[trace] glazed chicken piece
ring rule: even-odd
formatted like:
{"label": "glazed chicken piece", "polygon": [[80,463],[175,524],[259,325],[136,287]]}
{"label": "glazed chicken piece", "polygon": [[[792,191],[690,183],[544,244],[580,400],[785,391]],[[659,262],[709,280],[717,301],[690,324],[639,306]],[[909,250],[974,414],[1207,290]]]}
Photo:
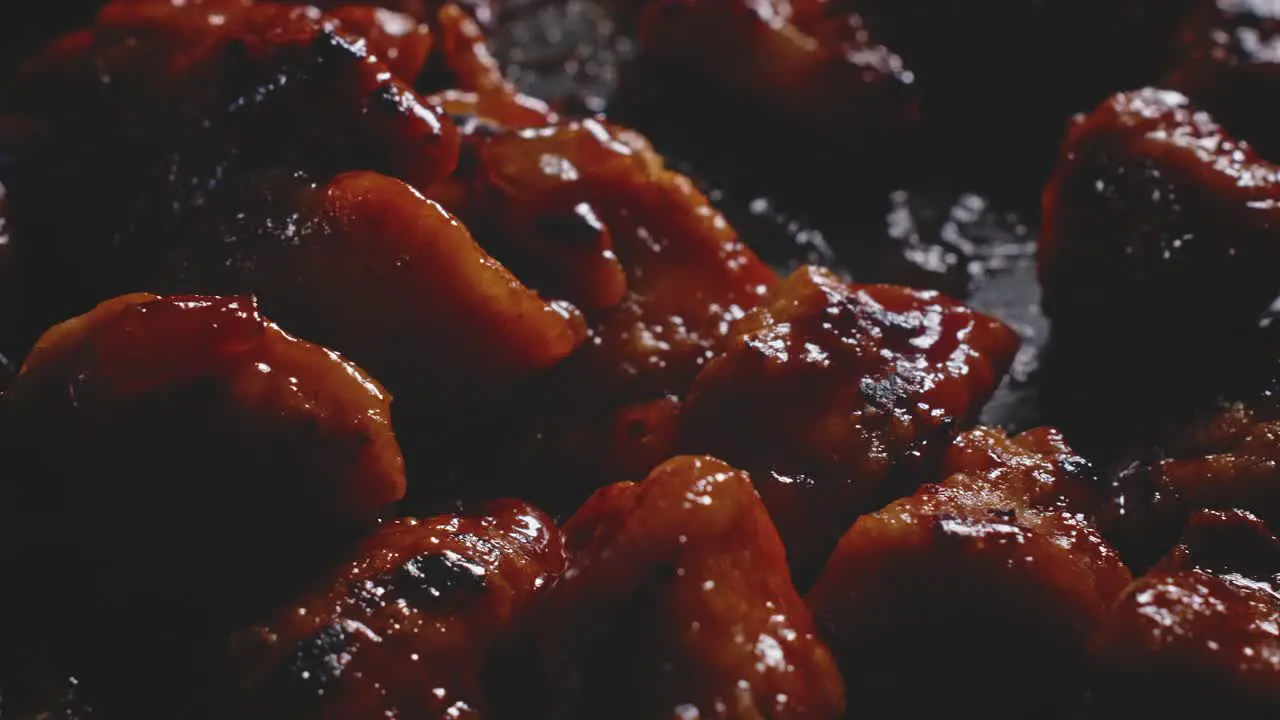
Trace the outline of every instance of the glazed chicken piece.
{"label": "glazed chicken piece", "polygon": [[[24,639],[71,653],[64,658],[89,675],[140,672],[137,664],[120,667],[117,648],[187,642],[256,603],[327,557],[328,551],[371,526],[405,491],[404,465],[389,422],[389,397],[370,377],[332,351],[295,339],[264,318],[250,297],[135,295],[119,297],[49,330],[37,344],[11,388],[0,399],[0,508],[0,559],[8,576],[21,579],[31,591],[6,596],[4,632],[32,633]],[[5,634],[4,655],[25,663],[37,653]],[[152,558],[178,552],[182,563],[159,573]],[[145,656],[176,659],[177,649]]]}
{"label": "glazed chicken piece", "polygon": [[550,716],[564,719],[759,718],[820,720],[843,717],[843,686],[828,651],[814,635],[811,616],[791,584],[782,545],[747,475],[710,457],[677,457],[656,468],[643,483],[621,483],[598,490],[564,527],[571,558],[564,576],[548,593],[536,626],[540,663],[548,678],[552,700]]}
{"label": "glazed chicken piece", "polygon": [[[209,94],[183,110],[141,111],[139,133],[163,132],[165,122],[177,123],[173,144],[144,137],[125,140],[145,158],[173,166],[187,182],[134,185],[127,177],[119,181],[138,204],[124,208],[124,232],[146,246],[102,244],[86,230],[52,251],[75,257],[37,259],[36,267],[59,272],[74,262],[95,275],[91,293],[126,283],[171,292],[256,293],[267,312],[306,337],[338,349],[382,379],[415,410],[430,402],[434,411],[479,387],[495,390],[562,360],[585,338],[584,322],[572,306],[539,298],[478,246],[456,219],[414,190],[433,186],[453,173],[458,149],[457,129],[327,18],[313,9],[225,0],[180,8],[152,1],[119,2],[105,9],[86,52],[50,51],[44,65],[126,57],[140,62],[168,58],[177,69],[165,75],[178,90]],[[25,196],[15,195],[15,207],[57,222],[76,221],[51,205],[64,199],[37,177]],[[142,82],[147,71],[119,61],[121,77],[111,87]],[[195,192],[173,199],[173,217],[156,207],[176,185]],[[151,98],[155,88],[107,92],[112,99]],[[280,85],[245,83],[281,68]],[[172,55],[166,44],[191,37],[198,45]],[[230,99],[232,111],[209,115],[211,102]],[[104,183],[121,168],[109,163],[93,180]],[[40,229],[18,224],[23,238],[45,238]],[[323,117],[301,133],[296,122],[319,112]],[[336,174],[347,166],[380,169],[390,174],[367,172]],[[402,173],[376,159],[384,156],[404,165]],[[190,85],[204,79],[216,84],[213,90]],[[220,26],[211,20],[215,8],[226,17]],[[262,95],[240,95],[247,87]]]}
{"label": "glazed chicken piece", "polygon": [[[1277,167],[1259,157],[1249,144],[1235,140],[1180,93],[1149,88],[1114,96],[1089,115],[1078,119],[1064,142],[1058,166],[1044,193],[1044,219],[1038,257],[1044,309],[1052,321],[1054,354],[1062,366],[1091,379],[1065,382],[1066,393],[1078,395],[1081,387],[1095,388],[1087,396],[1113,398],[1146,390],[1152,403],[1168,402],[1170,382],[1180,387],[1179,398],[1193,394],[1198,385],[1228,376],[1244,342],[1252,342],[1257,318],[1280,292],[1274,269],[1280,267],[1280,182]],[[1118,354],[1127,358],[1122,369],[1109,359]]]}
{"label": "glazed chicken piece", "polygon": [[[679,135],[692,152],[714,155],[711,163],[728,162],[733,169],[772,183],[771,191],[795,194],[810,203],[826,201],[847,206],[859,196],[848,185],[880,187],[899,178],[919,113],[914,74],[893,51],[877,42],[856,11],[815,0],[651,0],[639,10],[637,64],[627,69],[621,94],[628,110],[650,120],[642,125]],[[839,173],[842,183],[825,182],[832,173]],[[751,147],[749,162],[744,164],[743,147]],[[856,164],[861,172],[850,173],[849,165]],[[760,140],[784,136],[784,142]]]}
{"label": "glazed chicken piece", "polygon": [[1091,467],[1068,447],[1058,431],[1042,427],[1011,438],[999,430],[979,428],[960,435],[948,453],[945,469],[950,476],[857,521],[840,542],[807,599],[845,674],[853,716],[930,717],[953,707],[988,701],[993,683],[998,683],[1001,702],[1013,707],[1035,706],[1048,717],[1071,717],[1084,697],[1086,676],[1085,645],[1090,632],[1131,579],[1128,572],[1091,522],[1097,494]]}
{"label": "glazed chicken piece", "polygon": [[457,162],[458,136],[452,124],[425,106],[411,88],[370,55],[366,45],[338,28],[337,22],[305,7],[265,4],[212,13],[200,6],[178,7],[153,1],[109,5],[93,28],[60,39],[28,63],[19,84],[20,110],[44,126],[15,166],[9,216],[37,305],[46,310],[32,321],[48,324],[117,293],[146,286],[146,279],[189,221],[217,199],[228,183],[266,170],[303,171],[321,181],[348,169],[376,170],[422,189],[449,175]]}
{"label": "glazed chicken piece", "polygon": [[1280,89],[1280,6],[1269,0],[1198,0],[1196,9],[1184,26],[1178,38],[1178,52],[1173,69],[1163,82],[1166,86],[1184,93],[1209,112],[1233,134],[1246,140],[1268,157],[1276,157],[1280,150],[1280,132],[1275,129],[1280,116],[1280,103],[1275,100]]}
{"label": "glazed chicken piece", "polygon": [[803,267],[786,279],[762,306],[734,325],[734,339],[723,356],[711,361],[695,380],[683,413],[681,446],[685,451],[711,453],[751,472],[786,544],[800,588],[813,579],[840,535],[861,515],[914,490],[922,482],[939,479],[939,465],[953,436],[974,420],[1008,368],[1020,342],[1009,327],[937,293],[887,285],[847,285],[822,268]]}
{"label": "glazed chicken piece", "polygon": [[1143,569],[1170,549],[1177,541],[1188,518],[1199,509],[1243,509],[1255,514],[1271,526],[1280,526],[1280,412],[1275,394],[1266,394],[1246,402],[1233,402],[1201,417],[1156,443],[1155,447],[1119,467],[1111,476],[1111,497],[1100,516],[1108,535],[1133,567]]}
{"label": "glazed chicken piece", "polygon": [[388,523],[359,545],[349,562],[335,569],[328,580],[306,596],[283,607],[270,622],[238,632],[231,644],[231,661],[238,677],[231,717],[364,720],[389,718],[440,719],[494,717],[504,702],[519,704],[520,712],[510,717],[537,717],[536,700],[519,681],[527,679],[533,668],[521,664],[514,675],[504,675],[506,659],[512,659],[536,598],[558,578],[565,562],[560,532],[546,514],[520,501],[503,500],[490,503],[476,516],[453,515]]}
{"label": "glazed chicken piece", "polygon": [[[485,472],[484,476],[556,476],[558,497],[535,497],[546,507],[571,511],[593,490],[610,482],[640,477],[672,454],[677,405],[699,369],[727,345],[731,323],[757,305],[777,275],[744,245],[736,233],[687,178],[666,168],[650,144],[634,132],[592,119],[560,122],[541,127],[512,129],[486,119],[483,107],[473,106],[470,120],[458,115],[463,132],[475,128],[464,147],[466,182],[451,191],[459,214],[487,248],[545,296],[568,298],[585,311],[591,337],[568,361],[529,382],[515,402],[509,399],[492,416],[511,420],[506,431],[519,449],[510,457],[490,459],[510,463],[521,473]],[[465,112],[464,97],[439,100],[451,112]]]}
{"label": "glazed chicken piece", "polygon": [[256,293],[267,312],[307,338],[341,349],[410,403],[409,412],[458,413],[460,407],[567,357],[585,339],[586,325],[577,310],[566,303],[544,301],[477,245],[460,221],[401,181],[372,172],[350,172],[322,184],[291,176],[268,177],[246,186],[189,231],[170,255],[155,283],[166,290],[179,292]]}
{"label": "glazed chicken piece", "polygon": [[[541,230],[585,224],[601,226],[611,245],[604,246],[589,235],[587,245],[594,247],[590,268],[600,290],[568,294],[588,306],[603,310],[591,316],[593,339],[575,359],[574,374],[597,378],[603,392],[644,397],[683,390],[702,365],[724,343],[728,322],[756,304],[777,279],[775,273],[757,258],[688,178],[665,168],[659,155],[636,133],[591,119],[495,135],[482,146],[480,156],[484,184],[501,197],[500,206],[518,216],[543,207]],[[523,261],[511,260],[518,272],[542,254],[531,251]],[[572,241],[563,232],[550,235],[565,246]],[[583,282],[575,272],[564,272],[566,282]],[[610,250],[626,278],[617,278]],[[546,294],[560,295],[549,282]]]}
{"label": "glazed chicken piece", "polygon": [[1258,518],[1244,511],[1199,512],[1190,522],[1182,543],[1125,591],[1091,641],[1097,718],[1172,717],[1275,718],[1280,711],[1280,585],[1280,543]]}

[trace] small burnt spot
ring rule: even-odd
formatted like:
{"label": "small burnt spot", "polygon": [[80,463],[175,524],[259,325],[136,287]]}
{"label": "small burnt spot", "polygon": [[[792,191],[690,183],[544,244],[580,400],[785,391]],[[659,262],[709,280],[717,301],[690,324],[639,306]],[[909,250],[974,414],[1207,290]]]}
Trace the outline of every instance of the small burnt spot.
{"label": "small burnt spot", "polygon": [[1014,523],[1017,519],[1017,514],[1015,510],[1009,509],[997,508],[988,511],[988,515],[993,521],[1004,523]]}
{"label": "small burnt spot", "polygon": [[322,628],[308,638],[300,642],[289,659],[281,665],[276,685],[299,698],[314,697],[318,702],[325,693],[327,687],[342,677],[346,667],[353,658],[361,642],[368,640],[376,641],[376,637],[362,625],[339,619]]}
{"label": "small burnt spot", "polygon": [[629,420],[625,426],[625,432],[627,437],[638,440],[645,438],[649,433],[649,425],[645,420],[637,418]]}
{"label": "small burnt spot", "polygon": [[652,575],[656,583],[665,584],[674,581],[680,574],[680,569],[674,562],[668,561],[662,561],[654,564],[652,568]]}
{"label": "small burnt spot", "polygon": [[446,602],[464,602],[474,599],[487,589],[485,568],[462,557],[451,551],[418,555],[408,560],[389,574],[385,580],[388,591],[411,602],[434,604]]}
{"label": "small burnt spot", "polygon": [[892,374],[888,378],[878,379],[868,377],[863,379],[860,384],[860,391],[865,400],[872,406],[882,410],[888,410],[894,407],[895,403],[902,394],[899,387],[900,383],[898,374]]}

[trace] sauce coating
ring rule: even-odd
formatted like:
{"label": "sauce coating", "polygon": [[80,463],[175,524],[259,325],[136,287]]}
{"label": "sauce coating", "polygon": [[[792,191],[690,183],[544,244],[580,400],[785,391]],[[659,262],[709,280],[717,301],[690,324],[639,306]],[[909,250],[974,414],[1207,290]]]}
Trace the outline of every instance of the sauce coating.
{"label": "sauce coating", "polygon": [[551,716],[561,718],[779,718],[834,719],[843,716],[843,687],[827,649],[814,634],[811,616],[789,580],[784,549],[748,476],[711,457],[676,457],[662,464],[642,483],[622,483],[603,488],[593,495],[564,527],[572,560],[560,582],[550,591],[538,625],[539,658],[552,692]]}
{"label": "sauce coating", "polygon": [[1011,329],[938,293],[887,285],[848,285],[823,268],[803,267],[784,280],[764,304],[735,324],[733,342],[698,375],[682,416],[681,447],[690,452],[709,452],[750,470],[789,550],[792,566],[802,588],[814,578],[837,540],[858,516],[939,477],[940,463],[952,438],[975,419],[1011,362],[1020,341]]}

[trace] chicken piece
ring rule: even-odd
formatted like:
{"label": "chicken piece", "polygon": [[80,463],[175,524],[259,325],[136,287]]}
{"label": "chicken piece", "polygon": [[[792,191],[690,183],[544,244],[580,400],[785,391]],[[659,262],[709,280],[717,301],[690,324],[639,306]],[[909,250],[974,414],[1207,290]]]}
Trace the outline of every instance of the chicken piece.
{"label": "chicken piece", "polygon": [[537,198],[576,196],[606,228],[626,276],[626,294],[617,305],[593,319],[593,340],[577,358],[575,371],[598,377],[604,390],[638,397],[681,391],[728,337],[728,322],[756,305],[776,280],[776,274],[751,252],[687,177],[664,168],[660,157],[640,135],[590,119],[494,136],[484,146],[480,155],[487,182],[528,203]]}
{"label": "chicken piece", "polygon": [[[1069,717],[1084,698],[1087,671],[1085,645],[1090,632],[1131,579],[1117,553],[1104,542],[1089,517],[1096,503],[1091,467],[1067,447],[1058,431],[1042,427],[1011,438],[998,429],[978,428],[959,436],[947,457],[948,477],[859,520],[841,540],[807,599],[845,674],[852,709],[871,716],[929,717],[951,708],[987,701],[993,681],[1014,680],[1000,685],[1001,702],[1014,706],[1033,704],[1051,717]],[[928,693],[912,692],[923,684]]]}
{"label": "chicken piece", "polygon": [[26,272],[37,279],[39,322],[65,317],[114,294],[144,286],[160,258],[232,180],[272,170],[301,170],[321,181],[348,169],[377,170],[422,189],[449,175],[457,162],[459,140],[455,128],[369,53],[367,44],[339,29],[338,22],[304,6],[262,4],[210,13],[198,5],[181,7],[152,1],[111,4],[92,29],[65,37],[28,63],[19,86],[23,111],[44,123],[47,136],[19,158],[11,191],[11,220]]}
{"label": "chicken piece", "polygon": [[1133,567],[1145,568],[1176,543],[1189,517],[1198,509],[1245,509],[1271,525],[1280,527],[1280,410],[1274,397],[1249,401],[1231,403],[1188,424],[1132,461],[1121,465],[1111,478],[1111,497],[1100,516],[1105,530]]}
{"label": "chicken piece", "polygon": [[540,664],[549,679],[552,717],[568,720],[579,718],[761,718],[814,720],[843,717],[843,687],[829,653],[813,632],[811,615],[791,584],[782,545],[747,475],[710,457],[677,457],[658,467],[642,484],[622,483],[598,490],[564,527],[571,560],[563,577],[548,593],[536,627]]}
{"label": "chicken piece", "polygon": [[565,359],[583,340],[587,331],[580,313],[567,303],[543,301],[478,246],[458,219],[402,182],[373,172],[351,172],[319,185],[297,177],[277,177],[251,184],[209,215],[210,225],[190,231],[167,261],[156,285],[177,292],[255,293],[268,313],[309,339],[337,348],[378,377],[411,406],[408,411],[457,415],[463,406],[474,407],[482,395],[500,393],[516,381]]}
{"label": "chicken piece", "polygon": [[89,22],[105,0],[64,0],[60,2],[32,4],[8,3],[0,4],[0,65],[9,69],[26,55],[59,34]]}
{"label": "chicken piece", "polygon": [[1082,356],[1100,357],[1095,351],[1099,345],[1135,353],[1125,364],[1143,370],[1125,381],[1138,381],[1173,364],[1180,370],[1225,354],[1280,291],[1273,269],[1280,263],[1280,183],[1276,167],[1260,158],[1248,144],[1234,140],[1205,113],[1194,108],[1185,95],[1149,88],[1114,96],[1089,115],[1077,120],[1064,142],[1060,162],[1044,194],[1044,223],[1038,258],[1044,309],[1052,320],[1055,346]]}
{"label": "chicken piece", "polygon": [[477,516],[448,515],[424,520],[399,520],[384,526],[359,546],[352,558],[311,594],[284,607],[269,623],[237,632],[230,648],[240,690],[231,717],[364,720],[390,718],[491,718],[495,705],[519,702],[522,712],[511,717],[536,716],[536,699],[516,682],[532,670],[521,666],[512,678],[493,673],[528,621],[535,599],[560,576],[565,560],[560,532],[546,514],[516,500],[490,502]]}
{"label": "chicken piece", "polygon": [[[620,302],[627,288],[624,270],[614,250],[612,237],[591,205],[583,201],[580,185],[545,177],[541,168],[524,168],[525,157],[511,158],[519,144],[508,150],[490,148],[495,135],[523,136],[522,130],[558,133],[556,117],[534,103],[512,107],[499,95],[452,90],[427,97],[427,102],[441,108],[457,124],[463,136],[460,165],[452,177],[427,191],[474,229],[485,248],[513,267],[522,278],[550,296],[563,298],[588,311],[610,307]],[[573,168],[613,160],[610,154],[584,143],[564,160]]]}
{"label": "chicken piece", "polygon": [[[493,129],[477,136],[473,203],[459,211],[484,246],[545,295],[569,298],[584,308],[592,337],[566,362],[529,382],[519,395],[491,413],[505,426],[489,432],[505,433],[522,452],[512,456],[478,458],[485,463],[511,464],[512,470],[469,470],[482,477],[555,477],[558,484],[543,486],[533,499],[553,511],[572,510],[595,489],[609,483],[644,476],[656,461],[671,456],[675,407],[702,365],[726,346],[731,322],[758,304],[777,275],[741,242],[739,236],[687,178],[667,169],[651,146],[636,133],[594,120],[580,120],[521,130]],[[641,423],[652,432],[630,422],[636,416],[652,418]],[[615,431],[629,426],[640,428],[637,433]]]}
{"label": "chicken piece", "polygon": [[847,285],[825,269],[803,266],[786,279],[764,304],[734,325],[735,337],[723,356],[709,362],[692,386],[682,417],[681,449],[713,454],[751,472],[785,543],[800,588],[812,580],[837,540],[858,516],[914,490],[922,482],[939,478],[939,464],[952,438],[977,416],[1012,361],[1020,341],[1007,326],[936,293],[886,285]]}
{"label": "chicken piece", "polygon": [[1270,0],[1198,0],[1196,9],[1184,26],[1178,39],[1178,56],[1164,84],[1187,95],[1209,112],[1234,135],[1248,141],[1265,156],[1275,158],[1280,151],[1280,133],[1275,129],[1280,117],[1280,103],[1275,100],[1280,92],[1280,5]]}
{"label": "chicken piece", "polygon": [[[746,172],[772,185],[769,190],[797,196],[811,206],[828,201],[848,207],[855,186],[888,186],[900,175],[919,114],[914,75],[898,56],[875,40],[858,14],[815,0],[654,0],[643,5],[638,16],[638,62],[625,73],[621,96],[628,110],[652,121],[641,123],[679,136],[687,147],[713,166],[727,162],[737,175]],[[786,137],[784,142],[759,142],[762,137]],[[836,172],[843,179],[839,184],[826,182]],[[855,163],[861,172],[850,174],[849,167]],[[745,159],[741,148],[749,146],[752,150]]]}
{"label": "chicken piece", "polygon": [[1280,711],[1280,585],[1280,541],[1253,515],[1240,511],[1199,512],[1190,522],[1182,544],[1124,592],[1090,642],[1094,666],[1096,708],[1094,718],[1174,717],[1275,718]]}
{"label": "chicken piece", "polygon": [[[176,662],[178,649],[258,602],[317,563],[328,561],[327,552],[373,524],[405,491],[404,465],[389,420],[389,398],[373,379],[330,350],[295,339],[261,316],[252,298],[137,294],[116,298],[49,330],[38,342],[11,388],[0,399],[0,559],[9,577],[21,578],[30,591],[7,596],[2,630],[57,652],[86,678],[155,670],[158,685],[163,669],[142,661],[122,667],[117,658],[118,647],[145,648],[144,657]],[[25,661],[38,653],[6,634],[3,654]],[[181,557],[180,563],[158,573],[154,559],[167,548]]]}

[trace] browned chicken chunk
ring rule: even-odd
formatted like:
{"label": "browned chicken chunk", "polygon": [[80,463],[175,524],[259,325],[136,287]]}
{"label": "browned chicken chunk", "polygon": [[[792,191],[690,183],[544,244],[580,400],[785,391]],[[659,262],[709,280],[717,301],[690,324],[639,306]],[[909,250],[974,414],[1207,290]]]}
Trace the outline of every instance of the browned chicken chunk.
{"label": "browned chicken chunk", "polygon": [[958,705],[989,702],[995,683],[1000,701],[1010,707],[1036,707],[1044,717],[1071,717],[1085,697],[1085,644],[1090,632],[1131,578],[1128,572],[1091,523],[1095,489],[1090,466],[1067,447],[1059,433],[1044,427],[1010,438],[999,431],[981,427],[958,437],[945,463],[950,477],[862,518],[843,537],[807,599],[845,674],[853,716],[932,717]]}
{"label": "browned chicken chunk", "polygon": [[[1060,162],[1044,194],[1044,221],[1039,253],[1044,309],[1053,322],[1054,347],[1083,364],[1106,365],[1103,371],[1125,383],[1163,384],[1171,376],[1181,383],[1231,354],[1280,289],[1275,270],[1280,266],[1280,169],[1259,157],[1247,143],[1236,140],[1180,93],[1150,88],[1114,96],[1074,124],[1063,144]],[[1141,371],[1119,373],[1111,358],[1118,353],[1126,357],[1125,367]]]}
{"label": "browned chicken chunk", "polygon": [[1280,542],[1256,517],[1241,511],[1208,511],[1197,514],[1189,524],[1183,542],[1146,575],[1128,587],[1090,643],[1095,667],[1096,718],[1112,719],[1142,717],[1217,717],[1250,720],[1276,717],[1280,712],[1280,548]]}
{"label": "browned chicken chunk", "polygon": [[[105,65],[115,78],[100,89],[103,102],[120,103],[120,114],[103,122],[138,122],[139,128],[113,140],[108,150],[138,157],[135,163],[177,163],[140,186],[123,177],[114,153],[89,170],[95,185],[120,185],[136,206],[123,207],[122,231],[150,238],[138,255],[118,256],[131,245],[126,238],[97,247],[111,255],[83,268],[111,286],[144,286],[167,292],[256,293],[268,313],[304,336],[339,350],[386,382],[416,412],[459,413],[454,403],[481,388],[494,392],[566,358],[585,337],[585,326],[574,308],[538,298],[476,244],[456,219],[415,190],[434,186],[454,171],[458,148],[457,129],[369,53],[365,43],[346,33],[349,24],[368,31],[371,44],[405,62],[425,63],[427,35],[406,18],[395,21],[369,7],[338,8],[332,18],[308,8],[240,0],[209,0],[180,7],[155,0],[118,1],[107,7],[92,30],[65,40],[32,64],[34,79]],[[33,187],[16,204],[60,224],[81,216],[45,204],[56,199],[37,169]],[[80,246],[102,240],[79,232],[66,250],[77,263],[95,259]],[[174,188],[196,194],[171,198],[174,216],[168,226],[150,225]],[[40,256],[47,250],[43,232],[18,223]],[[58,152],[83,153],[79,137],[57,137]],[[317,120],[300,132],[295,119],[304,114]],[[348,167],[386,171],[337,174]],[[59,119],[55,129],[73,128],[71,119]],[[175,46],[185,37],[192,47]]]}
{"label": "browned chicken chunk", "polygon": [[504,653],[512,660],[536,598],[560,576],[565,560],[560,533],[547,515],[519,501],[492,501],[475,516],[448,515],[424,520],[399,520],[382,527],[355,550],[351,561],[335,569],[328,580],[304,598],[286,605],[270,622],[237,633],[230,650],[239,688],[228,717],[309,720],[451,719],[492,717],[504,703],[518,704],[521,712],[510,717],[537,717],[537,702],[519,682],[535,670],[523,664],[515,675],[505,674]]}
{"label": "browned chicken chunk", "polygon": [[819,570],[836,541],[858,516],[912,491],[922,482],[939,479],[939,465],[953,436],[974,420],[1013,359],[1020,340],[1009,327],[935,292],[885,285],[848,285],[826,270],[807,266],[796,271],[757,309],[734,325],[735,338],[723,356],[711,361],[694,382],[682,419],[682,449],[714,454],[750,471],[786,544],[801,587]]}
{"label": "browned chicken chunk", "polygon": [[563,578],[548,594],[537,625],[540,666],[549,679],[552,696],[551,716],[564,719],[745,718],[832,720],[843,716],[843,687],[829,653],[813,633],[811,616],[791,584],[781,543],[747,475],[709,457],[679,457],[662,464],[642,484],[622,483],[598,490],[564,528],[572,557]]}
{"label": "browned chicken chunk", "polygon": [[[0,558],[9,577],[20,578],[29,590],[6,596],[4,633],[30,633],[25,639],[71,652],[68,661],[108,673],[127,672],[114,658],[118,647],[187,641],[257,602],[328,557],[327,552],[372,525],[405,491],[404,466],[389,422],[389,397],[374,381],[332,351],[293,338],[265,319],[249,297],[131,295],[118,298],[51,329],[42,337],[0,405]],[[27,650],[7,636],[2,653],[22,658]],[[159,571],[155,563],[167,554],[182,560]],[[165,653],[143,653],[154,661]]]}
{"label": "browned chicken chunk", "polygon": [[256,293],[267,312],[307,338],[339,349],[392,388],[412,413],[458,413],[462,405],[507,388],[511,383],[563,360],[586,338],[586,326],[577,309],[563,302],[545,302],[484,251],[455,217],[399,180],[370,172],[351,172],[319,185],[304,178],[277,176],[250,183],[209,216],[209,223],[196,223],[171,254],[156,284],[171,292]]}
{"label": "browned chicken chunk", "polygon": [[1100,515],[1104,528],[1132,566],[1144,568],[1174,546],[1190,514],[1201,509],[1245,509],[1271,525],[1280,526],[1280,412],[1274,396],[1263,396],[1248,402],[1235,402],[1207,414],[1157,443],[1153,448],[1119,467],[1111,476],[1111,498]]}
{"label": "browned chicken chunk", "polygon": [[[521,452],[510,458],[494,458],[524,469],[541,467],[540,475],[569,481],[557,488],[560,498],[537,498],[558,509],[571,508],[604,483],[641,477],[673,449],[657,447],[674,437],[672,408],[702,366],[727,346],[732,322],[757,305],[777,277],[746,245],[687,178],[668,169],[648,142],[633,132],[591,119],[518,130],[498,128],[476,139],[476,188],[458,211],[489,250],[547,295],[570,297],[583,308],[590,325],[590,338],[570,360],[526,385],[510,427]],[[510,402],[500,412],[513,414]],[[652,418],[634,425],[633,418]]]}

